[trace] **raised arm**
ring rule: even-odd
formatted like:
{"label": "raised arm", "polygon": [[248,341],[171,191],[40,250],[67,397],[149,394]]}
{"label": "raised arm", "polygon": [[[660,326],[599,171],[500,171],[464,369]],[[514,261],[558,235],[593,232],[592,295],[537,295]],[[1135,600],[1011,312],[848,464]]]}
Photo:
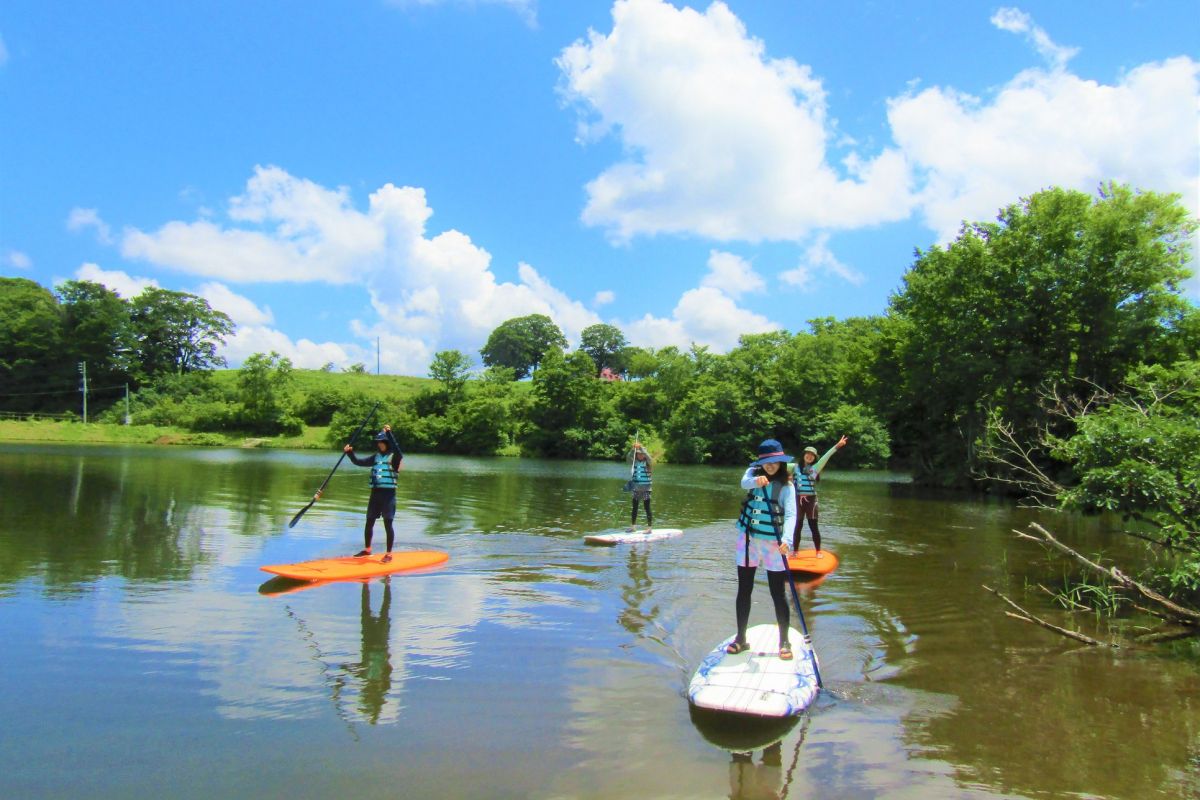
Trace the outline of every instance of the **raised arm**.
{"label": "raised arm", "polygon": [[836,444],[832,447],[818,460],[814,466],[814,472],[818,474],[823,470],[830,458],[848,442],[847,436],[842,436]]}
{"label": "raised arm", "polygon": [[351,462],[360,467],[368,467],[373,466],[374,462],[373,458],[365,457],[360,457],[355,454],[351,445],[346,445],[343,449]]}

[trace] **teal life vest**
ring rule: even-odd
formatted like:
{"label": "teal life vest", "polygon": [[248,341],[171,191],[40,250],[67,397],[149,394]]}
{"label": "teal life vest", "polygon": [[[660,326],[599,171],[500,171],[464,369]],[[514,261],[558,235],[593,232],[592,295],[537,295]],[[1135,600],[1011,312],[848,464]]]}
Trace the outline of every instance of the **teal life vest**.
{"label": "teal life vest", "polygon": [[650,471],[646,462],[639,461],[635,460],[632,473],[632,480],[635,485],[651,485],[651,476]]}
{"label": "teal life vest", "polygon": [[764,487],[756,487],[750,490],[743,502],[737,525],[738,529],[756,537],[782,541],[785,515],[778,498],[782,488],[777,482],[771,481]]}
{"label": "teal life vest", "polygon": [[814,468],[806,466],[797,466],[793,476],[793,484],[797,493],[801,495],[816,495],[815,483],[819,480],[819,475]]}
{"label": "teal life vest", "polygon": [[370,483],[371,488],[393,489],[397,487],[396,472],[390,464],[394,454],[390,451],[386,453],[376,452],[371,470]]}

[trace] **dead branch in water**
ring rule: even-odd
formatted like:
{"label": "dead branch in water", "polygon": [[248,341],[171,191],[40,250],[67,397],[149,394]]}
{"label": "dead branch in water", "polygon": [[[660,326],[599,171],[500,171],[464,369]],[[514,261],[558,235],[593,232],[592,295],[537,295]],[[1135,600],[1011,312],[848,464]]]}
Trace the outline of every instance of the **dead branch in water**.
{"label": "dead branch in water", "polygon": [[981,585],[985,590],[997,596],[1020,613],[1004,612],[1008,616],[1028,623],[1035,624],[1069,638],[1093,646],[1104,646],[1114,648],[1120,647],[1115,643],[1101,641],[1085,635],[1076,631],[1072,631],[1055,625],[1040,618],[1028,611],[1000,592],[986,585]]}
{"label": "dead branch in water", "polygon": [[1108,582],[1123,589],[1134,591],[1146,599],[1166,610],[1170,620],[1191,627],[1200,627],[1200,612],[1180,605],[1130,577],[1116,567],[1107,568],[1091,560],[1059,541],[1043,527],[1032,521],[1028,527],[1038,535],[1032,535],[1016,530],[1012,531],[1021,538],[1029,539],[1055,548],[1104,578]]}

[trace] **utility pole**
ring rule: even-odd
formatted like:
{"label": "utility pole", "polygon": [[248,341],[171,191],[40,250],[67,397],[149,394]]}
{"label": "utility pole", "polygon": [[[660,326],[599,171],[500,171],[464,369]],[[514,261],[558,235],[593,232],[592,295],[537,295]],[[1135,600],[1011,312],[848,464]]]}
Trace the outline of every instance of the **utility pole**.
{"label": "utility pole", "polygon": [[87,397],[88,393],[87,374],[87,362],[83,361],[78,363],[78,370],[81,374],[82,409],[83,419],[83,423],[87,424]]}
{"label": "utility pole", "polygon": [[125,383],[125,413],[124,424],[127,425],[131,424],[129,391],[128,383]]}
{"label": "utility pole", "polygon": [[381,374],[381,357],[380,338],[381,337],[377,336],[377,375]]}

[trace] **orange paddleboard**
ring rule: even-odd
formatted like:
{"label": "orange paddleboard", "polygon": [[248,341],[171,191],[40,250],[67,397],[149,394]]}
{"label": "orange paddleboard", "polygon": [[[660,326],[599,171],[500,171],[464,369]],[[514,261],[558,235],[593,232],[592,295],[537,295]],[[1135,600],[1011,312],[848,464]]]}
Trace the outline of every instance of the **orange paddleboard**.
{"label": "orange paddleboard", "polygon": [[392,553],[392,560],[388,563],[382,563],[384,552],[362,557],[345,557],[317,560],[292,564],[262,566],[263,571],[292,579],[310,581],[326,581],[365,578],[430,567],[446,562],[449,556],[443,551],[400,551]]}
{"label": "orange paddleboard", "polygon": [[799,550],[789,555],[787,560],[792,573],[802,573],[814,575],[823,575],[833,572],[840,562],[835,554],[827,550],[821,550],[818,558],[818,551],[811,549],[806,550]]}

